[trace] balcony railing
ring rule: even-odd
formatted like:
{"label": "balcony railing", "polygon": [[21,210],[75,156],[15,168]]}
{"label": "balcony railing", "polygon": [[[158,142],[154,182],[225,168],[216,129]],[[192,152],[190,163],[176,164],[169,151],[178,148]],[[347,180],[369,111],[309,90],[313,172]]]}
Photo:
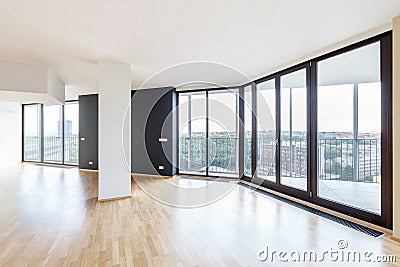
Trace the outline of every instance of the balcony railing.
{"label": "balcony railing", "polygon": [[43,142],[44,140],[44,161],[51,162],[58,162],[62,163],[62,137],[54,136],[45,136]]}
{"label": "balcony railing", "polygon": [[198,137],[194,137],[192,138],[179,138],[179,144],[180,142],[179,149],[180,154],[179,157],[179,167],[182,172],[205,172],[206,164],[206,138]]}
{"label": "balcony railing", "polygon": [[238,161],[238,153],[239,155],[238,146],[238,138],[236,137],[225,138],[219,137],[209,138],[209,172],[212,173],[238,174],[239,170]]}
{"label": "balcony railing", "polygon": [[[300,178],[307,178],[307,142],[305,139],[295,138],[290,139],[288,138],[282,138],[280,147],[281,149],[281,174],[283,177]],[[258,144],[257,156],[258,156],[257,173],[258,177],[275,176],[276,170],[276,149],[277,147],[275,138],[267,137],[257,138]]]}
{"label": "balcony railing", "polygon": [[40,161],[41,159],[40,155],[41,151],[40,144],[41,140],[39,137],[33,136],[25,136],[24,139],[24,160],[29,161]]}
{"label": "balcony railing", "polygon": [[[238,174],[238,138],[236,137],[229,138],[219,137],[208,138],[208,145],[209,169],[209,173]],[[207,164],[206,153],[206,147],[207,139],[203,137],[182,138],[182,136],[179,141],[180,143],[180,158],[179,156],[180,169],[182,172],[195,173],[205,173]]]}
{"label": "balcony railing", "polygon": [[79,140],[78,136],[69,136],[64,138],[64,148],[65,146],[64,155],[64,161],[66,164],[70,164],[77,165],[79,162]]}
{"label": "balcony railing", "polygon": [[[43,138],[44,158],[45,162],[62,162],[62,149],[63,151],[62,143],[63,141],[62,137],[54,136],[47,136]],[[40,137],[30,136],[24,136],[24,160],[29,161],[41,161],[41,141]],[[64,163],[74,165],[78,164],[79,160],[79,140],[77,136],[69,136],[64,138]]]}
{"label": "balcony railing", "polygon": [[252,150],[251,135],[246,134],[244,140],[244,174],[250,177],[252,174]]}
{"label": "balcony railing", "polygon": [[381,139],[318,139],[318,164],[319,168],[318,171],[319,179],[364,182],[379,182],[381,174]]}
{"label": "balcony railing", "polygon": [[[318,179],[329,180],[349,181],[360,182],[379,182],[381,173],[381,139],[324,139],[318,139]],[[281,169],[281,173],[282,177],[300,178],[307,178],[307,141],[303,138],[282,138],[280,147]],[[218,173],[238,173],[238,138],[221,138],[209,138],[209,172]],[[194,137],[192,138],[180,138],[180,169],[184,172],[196,172],[205,173],[206,167],[206,138],[200,137]],[[270,176],[275,176],[276,168],[276,140],[272,138],[257,138],[258,149],[257,152],[257,174],[259,177]],[[251,174],[251,138],[245,138],[245,160],[244,165],[246,174]]]}

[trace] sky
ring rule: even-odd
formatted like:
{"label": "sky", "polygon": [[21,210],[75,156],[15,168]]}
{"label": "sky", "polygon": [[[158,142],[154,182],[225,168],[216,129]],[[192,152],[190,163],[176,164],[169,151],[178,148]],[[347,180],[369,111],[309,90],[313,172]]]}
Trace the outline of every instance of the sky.
{"label": "sky", "polygon": [[[353,126],[354,84],[345,84],[343,85],[320,86],[318,89],[318,132],[353,132]],[[358,89],[358,123],[359,133],[379,133],[381,130],[381,94],[380,96],[381,87],[380,82],[372,83],[359,84]],[[221,132],[225,131],[230,132],[235,131],[236,127],[236,96],[234,92],[227,92],[220,94],[209,94],[209,102],[210,132]],[[275,129],[275,90],[269,89],[258,91],[258,110],[259,130],[269,131]],[[307,128],[307,97],[305,88],[292,88],[292,123],[293,131],[301,131],[305,132]],[[205,132],[206,127],[205,112],[206,109],[205,94],[192,95],[192,132]],[[282,131],[289,131],[290,111],[290,88],[281,88],[281,123]],[[185,95],[181,95],[180,102],[180,130],[187,133],[188,113],[188,97]],[[245,127],[246,131],[251,130],[251,123],[247,123],[251,118],[251,95],[249,91],[245,91]]]}
{"label": "sky", "polygon": [[[52,106],[44,106],[44,130],[45,136],[52,136],[58,134],[58,122],[60,119],[61,114],[61,110],[60,105],[54,105]],[[25,118],[24,123],[24,127],[25,135],[32,136],[38,136],[40,125],[38,119],[40,116],[40,105],[29,105],[25,106],[25,110],[24,114]],[[72,134],[79,134],[79,106],[76,102],[72,102],[65,105],[65,120],[72,120]]]}

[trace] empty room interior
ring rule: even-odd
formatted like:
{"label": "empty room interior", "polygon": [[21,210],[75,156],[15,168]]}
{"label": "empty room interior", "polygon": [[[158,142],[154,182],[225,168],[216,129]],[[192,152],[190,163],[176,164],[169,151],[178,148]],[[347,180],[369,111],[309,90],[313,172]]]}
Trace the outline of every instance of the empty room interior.
{"label": "empty room interior", "polygon": [[116,1],[14,0],[0,3],[0,266],[279,266],[283,265],[366,266],[400,266],[400,2],[392,0],[286,1],[182,1]]}

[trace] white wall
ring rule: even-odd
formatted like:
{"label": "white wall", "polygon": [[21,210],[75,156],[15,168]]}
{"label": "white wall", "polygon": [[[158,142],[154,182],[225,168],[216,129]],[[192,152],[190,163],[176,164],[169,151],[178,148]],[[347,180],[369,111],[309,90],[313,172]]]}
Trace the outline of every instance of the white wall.
{"label": "white wall", "polygon": [[254,77],[252,77],[252,81],[286,69],[288,68],[326,54],[355,43],[383,33],[392,29],[392,25],[390,22],[386,24],[372,29],[352,37],[329,46],[316,51],[304,56],[283,64],[280,66],[273,68]]}
{"label": "white wall", "polygon": [[47,93],[62,103],[64,103],[65,99],[65,86],[54,73],[54,72],[49,69],[47,71]]}
{"label": "white wall", "polygon": [[9,91],[25,92],[34,93],[45,93],[47,86],[47,67],[43,65],[28,64],[8,62],[0,61],[0,73],[2,73],[0,81],[0,90]]}
{"label": "white wall", "polygon": [[[99,200],[118,198],[131,196],[130,151],[131,151],[130,136],[130,114],[131,82],[131,65],[125,63],[107,60],[103,60],[99,62]],[[125,128],[123,124],[125,115],[127,115],[125,122]]]}
{"label": "white wall", "polygon": [[30,102],[30,103],[35,102],[47,104],[63,104],[65,100],[65,86],[47,66],[39,64],[29,64],[9,62],[0,61],[0,98],[3,101],[12,101],[25,103]]}
{"label": "white wall", "polygon": [[22,145],[21,141],[22,137],[22,122],[21,105],[18,103],[0,102],[0,170],[10,167],[21,162],[22,155],[21,154]]}

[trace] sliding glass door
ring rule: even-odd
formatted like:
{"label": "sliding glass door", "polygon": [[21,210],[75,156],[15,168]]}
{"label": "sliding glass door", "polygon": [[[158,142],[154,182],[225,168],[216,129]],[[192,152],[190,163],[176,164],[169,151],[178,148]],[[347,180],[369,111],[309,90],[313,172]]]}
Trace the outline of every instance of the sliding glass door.
{"label": "sliding glass door", "polygon": [[62,109],[60,105],[56,105],[52,106],[44,106],[43,109],[44,141],[43,145],[44,157],[44,162],[58,163],[62,163],[63,159],[63,138],[62,140],[63,132],[63,118]]}
{"label": "sliding glass door", "polygon": [[205,175],[237,178],[239,175],[239,123],[238,116],[239,100],[238,89],[228,90],[212,90],[200,92],[180,93],[179,96],[179,165],[180,173],[189,174]]}
{"label": "sliding glass door", "polygon": [[276,130],[276,99],[275,78],[267,81],[257,84],[257,106],[256,110],[257,124],[257,172],[257,177],[266,180],[273,182],[276,182],[276,150],[277,146],[276,139],[277,141]]}
{"label": "sliding glass door", "polygon": [[67,102],[64,107],[64,162],[67,164],[73,164],[77,165],[79,162],[79,106],[78,102]]}
{"label": "sliding glass door", "polygon": [[[391,226],[391,140],[391,34],[383,34],[362,44],[358,44],[269,76],[256,81],[256,96],[248,99],[257,100],[250,105],[257,119],[257,125],[251,125],[248,113],[245,106],[244,163],[249,166],[248,160],[257,165],[255,178],[251,176],[251,167],[245,167],[244,179],[307,201],[387,227]],[[257,145],[257,152],[249,153],[252,143]],[[269,114],[274,124],[266,126]],[[245,89],[245,95],[251,92],[250,87]]]}
{"label": "sliding glass door", "polygon": [[231,90],[217,90],[208,92],[208,171],[209,175],[218,176],[238,177],[239,173],[239,141],[238,137],[239,133],[238,112],[238,89],[233,89]]}
{"label": "sliding glass door", "polygon": [[244,138],[244,163],[243,161],[244,169],[244,175],[248,177],[252,177],[252,130],[253,118],[252,95],[252,86],[250,85],[245,87],[244,88],[243,104],[244,110]]}
{"label": "sliding glass door", "polygon": [[306,69],[302,69],[297,71],[281,76],[280,101],[280,176],[280,180],[281,184],[303,190],[307,190],[307,153],[308,149],[307,138],[307,104]]}
{"label": "sliding glass door", "polygon": [[196,92],[198,93],[179,94],[179,167],[181,173],[196,174],[200,174],[205,175],[207,168],[207,141],[206,98],[206,92]]}
{"label": "sliding glass door", "polygon": [[346,205],[372,213],[381,214],[381,136],[382,132],[381,125],[381,100],[380,59],[380,43],[379,42],[318,62],[318,191],[319,197]]}
{"label": "sliding glass door", "polygon": [[25,161],[36,161],[41,162],[41,147],[42,137],[41,139],[42,134],[41,125],[41,104],[35,104],[33,105],[25,105],[23,109],[24,119],[24,133],[23,135],[24,141],[23,145],[24,149],[24,154],[23,156]]}

